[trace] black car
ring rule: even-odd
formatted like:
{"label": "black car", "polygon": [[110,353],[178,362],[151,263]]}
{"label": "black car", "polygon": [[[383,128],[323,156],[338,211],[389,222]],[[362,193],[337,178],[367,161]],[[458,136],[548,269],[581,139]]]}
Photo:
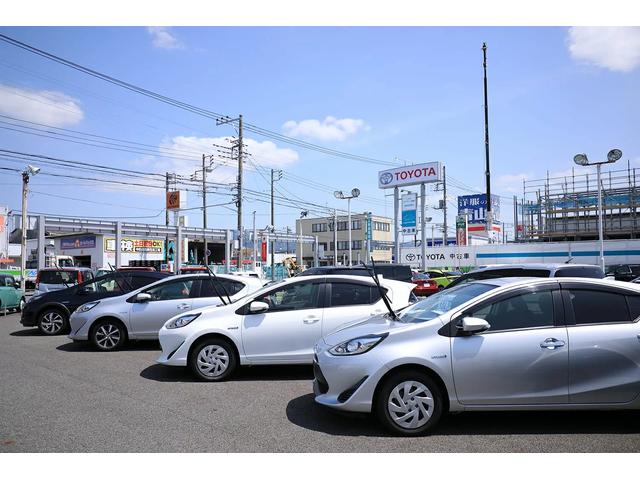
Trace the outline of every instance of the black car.
{"label": "black car", "polygon": [[[363,265],[358,265],[350,267],[346,266],[336,267],[332,266],[316,267],[312,267],[297,275],[298,276],[321,275],[347,275],[370,276],[369,272]],[[410,266],[398,264],[381,264],[375,264],[375,270],[376,274],[381,275],[386,279],[402,281],[412,283],[412,274]],[[371,268],[371,264],[366,267]]]}
{"label": "black car", "polygon": [[640,277],[640,265],[636,264],[619,264],[615,265],[610,265],[606,267],[606,276],[613,276],[615,280],[624,281],[631,281],[639,277]]}
{"label": "black car", "polygon": [[493,265],[481,267],[477,269],[459,276],[444,288],[448,289],[467,282],[497,278],[514,277],[531,277],[540,278],[563,277],[593,278],[598,279],[604,278],[604,273],[601,267],[597,265],[569,264],[565,263],[561,264],[532,264]]}
{"label": "black car", "polygon": [[68,330],[70,314],[83,304],[100,299],[122,295],[164,278],[171,274],[166,273],[146,271],[127,271],[110,273],[65,289],[48,292],[32,298],[23,308],[20,323],[27,328],[37,326],[41,333],[48,335],[54,335]]}

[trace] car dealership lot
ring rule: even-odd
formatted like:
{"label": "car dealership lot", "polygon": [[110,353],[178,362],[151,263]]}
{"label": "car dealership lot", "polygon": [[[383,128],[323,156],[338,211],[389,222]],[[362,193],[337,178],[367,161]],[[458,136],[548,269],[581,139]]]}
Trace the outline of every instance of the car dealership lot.
{"label": "car dealership lot", "polygon": [[137,343],[120,352],[98,352],[85,345],[72,343],[66,336],[43,337],[34,329],[25,329],[18,323],[19,314],[0,316],[0,452],[119,451],[299,452],[361,452],[566,451],[638,452],[640,448],[640,412],[584,412],[464,413],[448,417],[431,436],[415,438],[390,437],[374,422],[339,414],[316,405],[311,394],[312,367],[266,367],[242,369],[236,377],[224,383],[203,383],[195,381],[187,370],[166,367],[154,364],[160,352],[158,343]]}

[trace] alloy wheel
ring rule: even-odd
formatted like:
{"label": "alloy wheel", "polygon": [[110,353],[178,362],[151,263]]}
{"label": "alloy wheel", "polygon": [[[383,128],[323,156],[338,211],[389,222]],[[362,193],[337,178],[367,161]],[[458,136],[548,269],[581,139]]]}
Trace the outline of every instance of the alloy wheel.
{"label": "alloy wheel", "polygon": [[51,335],[56,334],[61,331],[64,325],[64,318],[59,312],[51,311],[44,314],[40,322],[40,326],[44,333]]}
{"label": "alloy wheel", "polygon": [[97,345],[101,348],[105,350],[110,350],[116,347],[119,343],[121,338],[121,334],[120,329],[116,326],[112,324],[103,324],[98,327],[95,333],[95,341]]}
{"label": "alloy wheel", "polygon": [[197,358],[197,367],[200,373],[204,376],[213,378],[218,377],[226,371],[229,365],[229,354],[221,345],[205,345],[198,353]]}
{"label": "alloy wheel", "polygon": [[428,422],[434,411],[435,404],[433,395],[429,388],[422,383],[417,381],[404,381],[396,386],[391,392],[388,398],[387,406],[388,412],[393,422],[403,429],[413,429],[420,428]]}
{"label": "alloy wheel", "polygon": [[21,299],[18,307],[20,312],[22,312],[23,311],[26,304],[25,300],[23,299]]}

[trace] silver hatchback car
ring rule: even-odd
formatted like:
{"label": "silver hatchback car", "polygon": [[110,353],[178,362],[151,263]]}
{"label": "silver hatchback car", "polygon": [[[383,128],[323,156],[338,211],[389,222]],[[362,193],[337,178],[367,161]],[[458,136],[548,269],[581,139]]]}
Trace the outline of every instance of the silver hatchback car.
{"label": "silver hatchback car", "polygon": [[577,278],[523,279],[508,278],[476,281],[443,291],[409,307],[392,319],[388,313],[330,333],[316,344],[314,362],[314,390],[316,402],[339,410],[375,413],[384,426],[393,432],[405,435],[419,435],[431,430],[447,411],[486,410],[639,409],[640,402],[640,286],[626,283]]}

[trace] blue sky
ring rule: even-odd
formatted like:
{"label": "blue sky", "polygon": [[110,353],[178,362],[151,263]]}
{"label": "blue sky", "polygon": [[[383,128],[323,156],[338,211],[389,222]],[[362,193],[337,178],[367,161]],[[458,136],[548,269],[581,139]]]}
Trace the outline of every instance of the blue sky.
{"label": "blue sky", "polygon": [[[570,170],[574,153],[585,152],[594,160],[615,146],[623,150],[625,159],[640,167],[640,36],[638,29],[433,27],[343,28],[192,27],[149,29],[141,27],[51,28],[3,28],[0,32],[47,51],[134,84],[207,109],[231,115],[243,114],[246,122],[333,149],[392,162],[443,162],[451,179],[448,201],[453,211],[457,195],[470,193],[452,184],[483,190],[484,158],[481,42],[488,44],[492,190],[508,198],[522,191],[522,180]],[[132,93],[0,42],[0,114],[92,134],[177,149],[190,159],[170,159],[92,147],[0,129],[0,148],[152,172],[171,170],[187,175],[197,167],[203,149],[235,133],[232,128]],[[352,211],[392,215],[392,204],[377,187],[377,171],[388,167],[337,158],[247,133],[251,162],[245,177],[247,188],[268,193],[268,168],[282,168],[286,175],[277,188],[292,204],[303,200],[330,207],[346,208],[346,202],[333,199],[332,189],[361,188],[363,197],[352,202]],[[30,211],[61,214],[113,217],[145,217],[138,220],[163,223],[164,190],[102,184],[38,175],[31,183]],[[19,174],[0,170],[0,204],[20,209]],[[244,224],[249,227],[255,209],[259,228],[269,223],[269,205],[246,198]],[[210,208],[209,227],[233,228],[237,219],[229,206]],[[276,206],[276,226],[293,226],[301,206]],[[235,172],[229,167],[217,167],[210,178],[226,184],[234,182]],[[210,192],[208,204],[229,202],[228,190],[220,189],[221,195]],[[40,164],[44,173],[91,174]],[[189,211],[189,226],[201,226],[200,210]],[[501,208],[505,221],[511,221],[512,207],[506,198]],[[23,164],[0,157],[0,167],[21,168]],[[201,198],[189,192],[189,208],[201,205]],[[435,204],[439,194],[430,195],[430,204]],[[438,221],[441,212],[428,213]]]}

